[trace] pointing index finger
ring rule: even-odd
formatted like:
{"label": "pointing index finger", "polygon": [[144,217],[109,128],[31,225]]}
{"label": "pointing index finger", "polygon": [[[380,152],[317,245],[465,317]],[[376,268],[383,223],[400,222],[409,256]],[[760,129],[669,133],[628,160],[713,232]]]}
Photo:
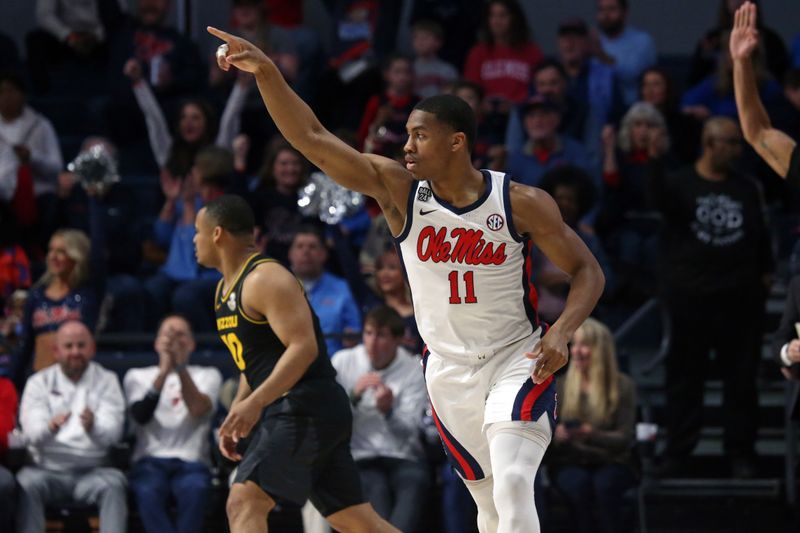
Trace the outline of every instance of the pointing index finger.
{"label": "pointing index finger", "polygon": [[211,34],[223,40],[228,43],[232,40],[233,36],[230,34],[215,27],[211,26],[207,26],[207,31]]}

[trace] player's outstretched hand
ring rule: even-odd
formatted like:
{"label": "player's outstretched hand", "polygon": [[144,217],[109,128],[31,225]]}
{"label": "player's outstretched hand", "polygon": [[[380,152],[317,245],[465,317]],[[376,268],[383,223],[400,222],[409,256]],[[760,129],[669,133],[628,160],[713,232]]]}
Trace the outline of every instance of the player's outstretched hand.
{"label": "player's outstretched hand", "polygon": [[567,341],[553,335],[551,336],[552,328],[540,341],[531,352],[524,354],[529,358],[535,361],[534,367],[532,373],[532,379],[534,383],[538,384],[543,382],[567,363],[568,355]]}
{"label": "player's outstretched hand", "polygon": [[732,59],[736,60],[749,58],[755,48],[758,44],[758,32],[756,22],[757,12],[756,7],[752,2],[748,1],[743,4],[735,13],[733,29],[731,33],[729,46]]}
{"label": "player's outstretched hand", "polygon": [[249,435],[253,427],[261,417],[262,410],[255,402],[245,399],[233,405],[219,430],[220,439],[226,436],[231,437],[235,443]]}
{"label": "player's outstretched hand", "polygon": [[225,435],[220,434],[219,439],[219,449],[223,456],[228,459],[232,461],[237,462],[241,460],[241,455],[237,451],[236,445],[238,444],[234,441],[232,437]]}
{"label": "player's outstretched hand", "polygon": [[245,72],[255,73],[261,66],[270,61],[264,53],[256,46],[244,39],[235,36],[211,26],[208,26],[206,31],[226,42],[219,47],[216,56],[218,64],[222,70],[227,71],[233,66]]}

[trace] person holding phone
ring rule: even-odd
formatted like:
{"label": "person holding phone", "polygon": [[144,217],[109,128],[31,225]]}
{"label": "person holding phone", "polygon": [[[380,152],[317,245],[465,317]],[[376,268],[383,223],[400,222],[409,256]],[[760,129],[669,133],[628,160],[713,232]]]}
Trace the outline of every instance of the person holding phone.
{"label": "person holding phone", "polygon": [[[610,330],[596,319],[588,318],[577,330],[572,338],[570,363],[565,374],[557,383],[560,417],[555,432],[550,464],[552,481],[566,499],[571,510],[570,517],[575,522],[570,530],[583,533],[594,531],[612,532],[621,530],[620,518],[623,494],[637,482],[631,452],[635,437],[636,390],[632,380],[618,370],[614,342]],[[593,504],[597,504],[597,514],[590,513]]]}

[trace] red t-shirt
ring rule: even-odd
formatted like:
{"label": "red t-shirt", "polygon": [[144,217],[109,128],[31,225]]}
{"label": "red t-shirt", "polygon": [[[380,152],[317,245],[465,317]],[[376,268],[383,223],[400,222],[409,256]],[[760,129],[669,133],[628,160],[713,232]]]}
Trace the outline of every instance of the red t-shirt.
{"label": "red t-shirt", "polygon": [[517,103],[521,103],[528,97],[530,84],[535,67],[543,60],[543,54],[537,45],[530,43],[517,47],[510,47],[503,45],[496,45],[492,47],[484,43],[479,43],[470,50],[465,66],[464,73],[465,78],[482,86],[487,97],[502,97]]}
{"label": "red t-shirt", "polygon": [[0,453],[4,453],[8,448],[7,434],[14,429],[18,404],[18,398],[16,390],[12,382],[6,378],[0,377]]}

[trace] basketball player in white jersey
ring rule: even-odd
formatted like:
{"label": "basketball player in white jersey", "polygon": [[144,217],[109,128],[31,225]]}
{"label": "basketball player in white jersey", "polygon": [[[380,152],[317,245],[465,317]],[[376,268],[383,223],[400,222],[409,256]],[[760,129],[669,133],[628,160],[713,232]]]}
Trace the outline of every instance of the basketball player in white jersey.
{"label": "basketball player in white jersey", "polygon": [[[604,280],[599,265],[579,237],[563,223],[554,201],[543,191],[511,182],[507,175],[472,168],[470,151],[475,135],[475,117],[467,104],[453,95],[432,96],[418,104],[407,119],[406,167],[389,158],[359,153],[326,130],[305,103],[287,85],[275,65],[253,44],[211,27],[209,32],[225,41],[218,51],[218,64],[226,71],[232,66],[254,74],[269,114],[288,141],[323,171],[345,187],[373,196],[382,208],[400,250],[411,287],[417,324],[427,346],[423,364],[435,421],[450,460],[469,489],[479,508],[478,523],[481,533],[532,533],[540,530],[533,497],[534,476],[552,436],[556,404],[553,373],[567,362],[567,343],[578,326],[588,317],[603,290]],[[563,314],[545,334],[536,317],[536,292],[530,284],[529,247],[534,244],[573,279]]]}

